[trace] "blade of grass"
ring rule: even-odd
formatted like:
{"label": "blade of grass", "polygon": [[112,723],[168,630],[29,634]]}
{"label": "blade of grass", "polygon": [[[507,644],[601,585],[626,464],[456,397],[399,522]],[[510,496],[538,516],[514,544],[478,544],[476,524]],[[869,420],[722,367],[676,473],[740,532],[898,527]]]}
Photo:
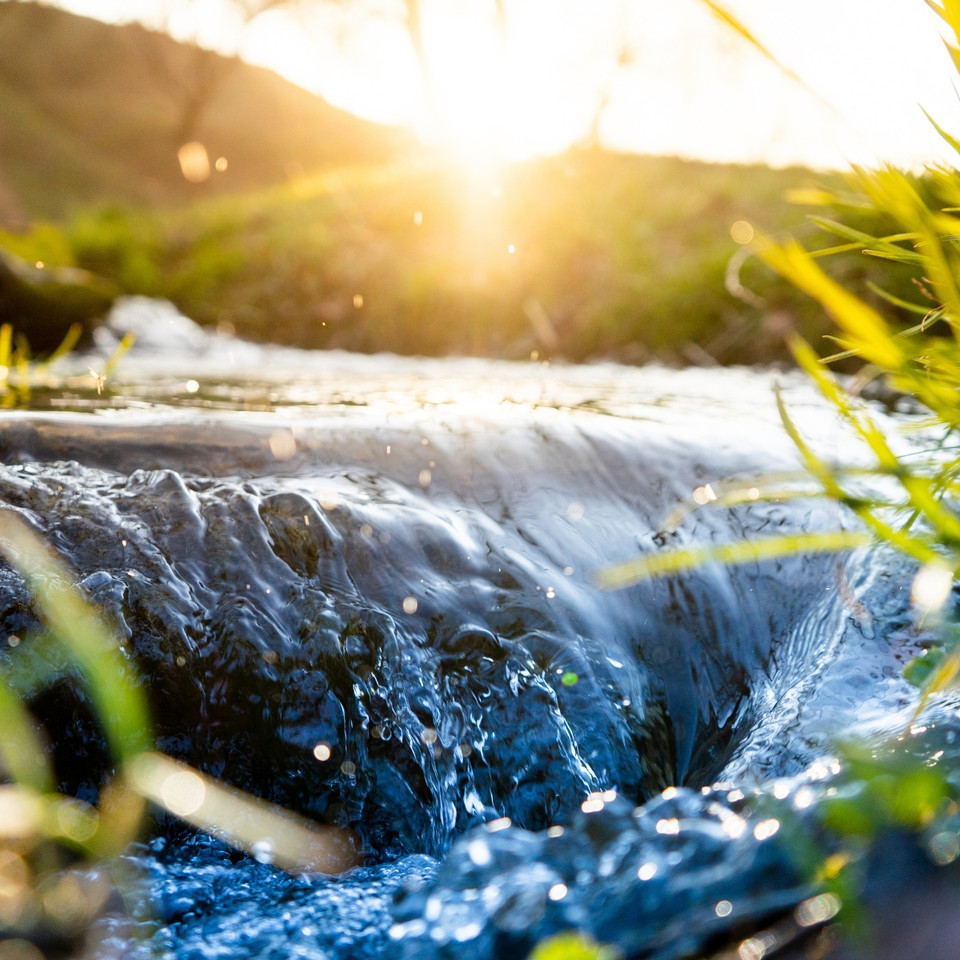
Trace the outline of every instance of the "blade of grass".
{"label": "blade of grass", "polygon": [[886,369],[898,369],[905,364],[905,357],[883,318],[874,310],[825,274],[795,240],[781,245],[763,238],[757,244],[757,255],[773,269],[822,304],[851,339],[852,345],[867,359]]}
{"label": "blade of grass", "polygon": [[118,643],[93,610],[72,587],[71,578],[59,557],[9,508],[0,508],[0,551],[26,580],[42,618],[50,629],[65,646],[84,673],[110,748],[116,760],[121,763],[150,747],[149,721],[145,698],[120,653]]}
{"label": "blade of grass", "polygon": [[136,757],[129,768],[130,783],[147,799],[193,825],[285,870],[296,872],[341,873],[360,862],[351,835],[341,828],[319,825],[243,792],[218,782],[194,769],[158,753],[146,753]]}
{"label": "blade of grass", "polygon": [[960,519],[931,493],[931,482],[928,478],[911,473],[901,462],[874,421],[862,410],[855,409],[846,393],[827,372],[809,346],[795,337],[790,344],[799,364],[816,383],[823,394],[869,447],[881,468],[899,481],[913,507],[928,518],[943,539],[951,543],[960,544]]}
{"label": "blade of grass", "polygon": [[803,439],[788,413],[779,389],[775,390],[778,410],[785,429],[811,473],[821,482],[827,495],[838,502],[849,507],[880,540],[890,543],[905,553],[924,563],[942,561],[940,555],[924,540],[910,536],[885,522],[875,515],[870,507],[859,499],[849,496],[839,483],[833,470],[817,456]]}
{"label": "blade of grass", "polygon": [[51,793],[55,790],[53,772],[47,760],[47,748],[42,734],[26,707],[13,689],[5,682],[0,679],[0,729],[4,733],[0,741],[0,754],[6,774],[18,784],[40,794]]}
{"label": "blade of grass", "polygon": [[692,547],[649,554],[600,571],[593,578],[597,587],[607,590],[620,589],[654,578],[693,571],[711,563],[733,565],[813,553],[837,552],[867,545],[874,541],[868,533],[860,531],[826,531],[791,534],[763,539]]}

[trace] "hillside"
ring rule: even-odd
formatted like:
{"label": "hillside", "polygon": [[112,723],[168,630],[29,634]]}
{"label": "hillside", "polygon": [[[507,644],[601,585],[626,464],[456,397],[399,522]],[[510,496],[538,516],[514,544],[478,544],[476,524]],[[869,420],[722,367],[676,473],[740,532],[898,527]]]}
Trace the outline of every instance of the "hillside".
{"label": "hillside", "polygon": [[[0,227],[17,228],[38,217],[62,218],[80,205],[106,201],[140,204],[176,203],[229,191],[241,191],[284,181],[292,171],[312,171],[324,166],[374,162],[394,158],[411,144],[408,137],[398,131],[368,123],[335,108],[266,70],[182,44],[137,25],[113,26],[32,2],[1,0],[0,5]],[[227,168],[199,184],[188,183],[182,175],[176,152],[186,135],[205,144],[211,159],[226,157]],[[188,101],[199,90],[201,110],[189,136],[184,132],[186,115],[197,112]]]}

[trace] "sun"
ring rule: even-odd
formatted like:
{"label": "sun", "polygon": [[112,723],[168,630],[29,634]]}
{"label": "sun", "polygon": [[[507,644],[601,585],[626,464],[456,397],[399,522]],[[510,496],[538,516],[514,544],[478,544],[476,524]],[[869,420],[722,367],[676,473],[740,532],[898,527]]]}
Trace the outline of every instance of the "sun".
{"label": "sun", "polygon": [[576,16],[575,7],[564,0],[536,0],[508,6],[501,19],[494,15],[495,3],[424,4],[424,42],[427,61],[424,68],[424,101],[419,129],[424,139],[442,144],[471,165],[483,166],[503,160],[520,160],[561,150],[582,136],[599,101],[590,78],[569,70],[571,57],[583,56],[571,43],[570,16]]}
{"label": "sun", "polygon": [[[375,121],[412,127],[424,142],[471,168],[486,169],[505,160],[520,160],[565,149],[588,129],[598,98],[589,78],[568,69],[569,60],[583,55],[571,38],[584,38],[569,21],[584,7],[569,0],[535,0],[507,6],[507,17],[498,20],[494,0],[464,0],[455,4],[422,0],[423,58],[418,58],[403,18],[360,16],[348,6],[320,5],[308,20],[294,20],[281,9],[260,15],[245,36],[241,52],[245,60],[270,67],[294,82],[322,95],[328,102]],[[595,30],[595,19],[587,27]]]}
{"label": "sun", "polygon": [[451,5],[437,10],[424,24],[424,42],[426,58],[423,64],[422,103],[418,131],[424,141],[436,143],[460,155],[465,160],[484,166],[500,158],[505,148],[507,98],[509,90],[506,40],[490,19],[471,16],[469,7]]}

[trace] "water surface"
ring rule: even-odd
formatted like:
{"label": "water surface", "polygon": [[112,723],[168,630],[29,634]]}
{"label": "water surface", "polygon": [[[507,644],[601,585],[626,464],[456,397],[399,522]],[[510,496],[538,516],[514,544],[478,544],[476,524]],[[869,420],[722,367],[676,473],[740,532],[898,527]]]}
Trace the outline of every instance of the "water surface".
{"label": "water surface", "polygon": [[[816,894],[779,825],[811,807],[843,771],[834,757],[838,739],[874,742],[906,728],[917,699],[900,672],[921,645],[909,604],[910,564],[881,548],[702,570],[612,592],[596,587],[597,570],[648,551],[850,525],[838,507],[819,499],[697,509],[671,531],[662,524],[677,503],[726,478],[796,471],[798,458],[777,416],[772,384],[778,382],[793,416],[827,458],[857,456],[829,412],[797,374],[406,359],[264,348],[204,333],[164,305],[130,300],[113,321],[140,329],[138,344],[106,381],[96,382],[112,344],[104,333],[98,354],[69,360],[0,421],[0,498],[49,539],[70,563],[79,585],[113,623],[150,696],[159,748],[221,780],[355,836],[362,866],[340,877],[286,874],[271,864],[269,837],[255,858],[161,816],[132,858],[142,876],[129,919],[107,918],[97,928],[96,956],[245,957],[525,957],[543,936],[576,927],[632,956],[680,957],[734,943]],[[93,800],[108,766],[82,693],[67,677],[33,703],[50,730],[65,788]],[[5,636],[23,637],[37,623],[23,582],[6,569],[0,581]],[[916,751],[955,756],[949,708]],[[29,664],[29,643],[15,653]]]}

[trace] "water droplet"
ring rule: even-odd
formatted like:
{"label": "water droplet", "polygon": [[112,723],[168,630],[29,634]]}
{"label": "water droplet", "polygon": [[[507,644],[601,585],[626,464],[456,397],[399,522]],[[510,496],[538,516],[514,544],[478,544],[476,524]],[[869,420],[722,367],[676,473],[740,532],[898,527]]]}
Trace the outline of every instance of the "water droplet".
{"label": "water droplet", "polygon": [[251,848],[251,852],[256,860],[261,863],[266,864],[272,863],[274,858],[274,846],[273,841],[269,838],[264,838],[255,842]]}
{"label": "water droplet", "polygon": [[279,431],[271,435],[268,442],[271,453],[275,459],[282,461],[290,459],[295,456],[297,447],[295,438],[291,432],[287,431]]}
{"label": "water droplet", "polygon": [[479,922],[472,921],[468,923],[458,927],[453,932],[453,939],[458,942],[464,942],[476,938],[480,933],[482,928]]}
{"label": "water droplet", "polygon": [[740,944],[737,955],[741,960],[763,960],[766,953],[766,948],[764,943],[758,938],[749,938]]}
{"label": "water droplet", "polygon": [[353,305],[355,309],[361,309],[364,305],[364,299],[362,295],[358,293],[354,295],[353,300]]}
{"label": "water droplet", "polygon": [[732,903],[728,900],[720,900],[715,907],[715,912],[718,917],[723,918],[728,916],[732,913],[733,907]]}
{"label": "water droplet", "polygon": [[929,563],[921,568],[914,579],[911,591],[911,599],[915,606],[925,610],[933,610],[942,606],[949,596],[953,581],[953,572],[948,566],[938,563]]}
{"label": "water droplet", "polygon": [[343,774],[347,776],[353,776],[356,772],[356,764],[349,760],[345,760],[340,764],[340,769]]}
{"label": "water droplet", "polygon": [[418,602],[416,598],[412,596],[406,596],[402,602],[402,609],[407,614],[413,614],[417,612],[418,608]]}
{"label": "water droplet", "polygon": [[559,901],[565,898],[568,892],[568,888],[566,884],[562,883],[557,883],[550,887],[548,891],[548,898],[552,901]]}
{"label": "water droplet", "polygon": [[325,743],[319,743],[313,748],[313,753],[317,760],[323,762],[329,760],[331,755],[331,748]]}
{"label": "water droplet", "polygon": [[470,841],[467,846],[467,852],[470,859],[475,865],[481,867],[489,865],[492,861],[492,857],[490,849],[485,839],[479,838]]}
{"label": "water droplet", "polygon": [[776,834],[780,827],[780,822],[775,817],[759,822],[755,827],[753,832],[756,839],[762,841]]}
{"label": "water droplet", "polygon": [[734,242],[740,245],[745,245],[751,243],[754,238],[755,232],[753,227],[747,220],[737,220],[730,226],[730,235]]}
{"label": "water droplet", "polygon": [[960,856],[960,837],[956,833],[946,832],[941,832],[934,835],[928,843],[928,849],[933,860],[940,866],[945,866],[951,863]]}
{"label": "water droplet", "polygon": [[571,671],[567,671],[562,674],[561,679],[561,683],[566,686],[572,686],[578,683],[579,677],[577,674]]}
{"label": "water droplet", "polygon": [[197,141],[191,141],[182,145],[178,150],[178,158],[183,177],[191,183],[201,183],[208,179],[211,171],[211,167],[208,154],[204,145]]}
{"label": "water droplet", "polygon": [[841,907],[841,900],[833,893],[824,893],[810,898],[799,904],[795,911],[795,918],[801,926],[806,927],[824,923],[836,916]]}
{"label": "water droplet", "polygon": [[722,828],[727,835],[732,839],[736,839],[743,835],[747,825],[744,819],[736,815],[732,815],[723,821]]}
{"label": "water droplet", "polygon": [[706,484],[695,489],[692,496],[695,502],[699,505],[704,505],[711,502],[715,502],[718,498],[710,484]]}
{"label": "water droplet", "polygon": [[657,864],[652,862],[645,862],[638,870],[638,878],[642,881],[647,881],[653,878],[656,874],[658,870]]}

